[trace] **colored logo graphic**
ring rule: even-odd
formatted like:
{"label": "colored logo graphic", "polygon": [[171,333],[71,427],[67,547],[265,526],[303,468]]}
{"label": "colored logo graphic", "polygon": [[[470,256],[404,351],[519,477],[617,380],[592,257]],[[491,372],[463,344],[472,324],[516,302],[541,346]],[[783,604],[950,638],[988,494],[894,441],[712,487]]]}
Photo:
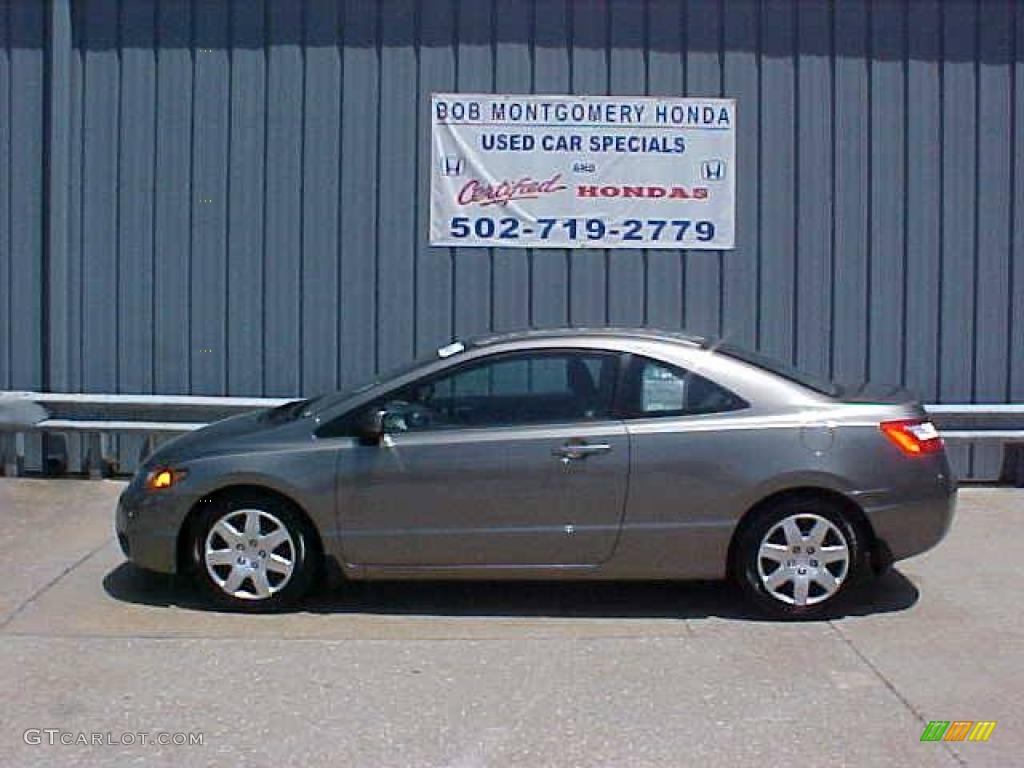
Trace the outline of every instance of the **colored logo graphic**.
{"label": "colored logo graphic", "polygon": [[708,181],[720,181],[724,180],[726,173],[726,164],[724,160],[716,159],[711,159],[702,161],[700,171],[701,179]]}
{"label": "colored logo graphic", "polygon": [[445,155],[440,158],[440,168],[442,176],[461,176],[464,171],[465,162],[463,157],[456,155]]}
{"label": "colored logo graphic", "polygon": [[923,732],[920,741],[988,741],[998,721],[930,721]]}

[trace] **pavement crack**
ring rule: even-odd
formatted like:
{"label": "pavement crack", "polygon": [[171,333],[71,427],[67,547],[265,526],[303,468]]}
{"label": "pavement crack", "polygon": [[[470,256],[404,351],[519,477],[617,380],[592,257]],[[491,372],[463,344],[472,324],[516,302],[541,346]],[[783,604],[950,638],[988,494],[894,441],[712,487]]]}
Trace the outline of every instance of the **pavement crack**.
{"label": "pavement crack", "polygon": [[[895,685],[868,656],[859,649],[834,621],[828,621],[829,626],[841,640],[871,671],[903,706],[918,720],[922,727],[926,726],[929,721]],[[943,741],[941,745],[957,764],[966,768],[968,764],[948,743]]]}
{"label": "pavement crack", "polygon": [[73,562],[66,566],[56,575],[36,590],[0,621],[0,632],[4,631],[12,622],[26,610],[28,606],[35,602],[66,576],[109,545],[109,540],[104,540],[103,542]]}

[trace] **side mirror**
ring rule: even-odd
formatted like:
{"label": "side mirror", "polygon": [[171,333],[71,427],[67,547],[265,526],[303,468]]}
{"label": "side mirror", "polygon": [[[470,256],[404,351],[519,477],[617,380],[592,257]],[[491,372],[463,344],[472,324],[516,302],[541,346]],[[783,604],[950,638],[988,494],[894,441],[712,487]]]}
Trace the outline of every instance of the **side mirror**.
{"label": "side mirror", "polygon": [[356,427],[357,435],[361,443],[368,445],[375,445],[379,444],[384,434],[384,422],[387,412],[382,409],[372,409],[362,414],[357,421]]}

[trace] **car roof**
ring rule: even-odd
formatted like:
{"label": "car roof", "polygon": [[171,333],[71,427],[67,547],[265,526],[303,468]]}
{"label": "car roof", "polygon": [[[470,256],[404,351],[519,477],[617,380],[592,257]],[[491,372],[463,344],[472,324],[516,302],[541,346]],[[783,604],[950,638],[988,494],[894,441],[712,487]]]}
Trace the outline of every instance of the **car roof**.
{"label": "car roof", "polygon": [[472,339],[467,342],[468,347],[487,347],[492,345],[540,340],[569,340],[582,338],[609,338],[621,340],[653,340],[681,344],[691,347],[708,347],[712,341],[706,337],[675,331],[647,328],[619,327],[575,327],[567,328],[535,329],[484,336]]}

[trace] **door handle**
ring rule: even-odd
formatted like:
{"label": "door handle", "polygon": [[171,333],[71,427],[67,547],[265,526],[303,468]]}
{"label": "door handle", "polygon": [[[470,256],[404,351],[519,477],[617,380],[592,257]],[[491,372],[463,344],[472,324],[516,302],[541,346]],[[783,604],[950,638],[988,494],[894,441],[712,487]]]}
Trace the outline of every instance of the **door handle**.
{"label": "door handle", "polygon": [[552,449],[552,455],[560,459],[565,463],[575,460],[582,460],[587,458],[592,455],[610,453],[612,449],[611,445],[604,443],[587,443],[583,442],[577,443],[569,442],[559,447]]}

